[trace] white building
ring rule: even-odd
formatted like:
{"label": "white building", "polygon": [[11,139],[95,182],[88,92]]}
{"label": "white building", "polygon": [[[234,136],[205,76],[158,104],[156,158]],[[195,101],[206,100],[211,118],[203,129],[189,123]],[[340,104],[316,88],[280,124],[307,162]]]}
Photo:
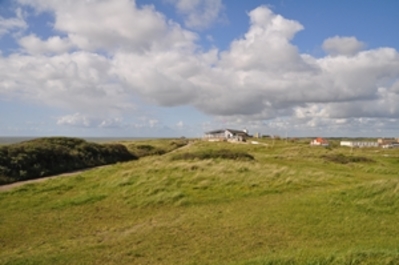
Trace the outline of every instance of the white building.
{"label": "white building", "polygon": [[379,143],[378,142],[364,141],[341,141],[340,144],[341,146],[356,147],[362,148],[365,147],[379,147]]}
{"label": "white building", "polygon": [[206,132],[204,138],[204,139],[210,141],[222,141],[226,140],[231,141],[244,141],[247,139],[246,138],[250,137],[247,130],[243,130],[225,129],[219,129],[221,130],[217,130]]}
{"label": "white building", "polygon": [[310,145],[313,146],[329,146],[329,144],[327,140],[320,137],[319,137],[315,139],[310,142]]}

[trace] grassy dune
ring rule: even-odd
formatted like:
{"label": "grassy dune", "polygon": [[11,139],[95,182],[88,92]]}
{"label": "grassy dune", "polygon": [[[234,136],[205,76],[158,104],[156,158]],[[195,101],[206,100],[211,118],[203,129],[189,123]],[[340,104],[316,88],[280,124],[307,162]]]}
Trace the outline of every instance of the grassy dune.
{"label": "grassy dune", "polygon": [[[185,148],[159,156],[147,156],[138,160],[87,171],[79,175],[26,185],[0,194],[0,264],[243,264],[247,265],[274,264],[399,264],[399,150],[371,149],[324,148],[310,147],[306,143],[277,141],[273,143],[265,141],[265,145],[255,145],[197,142]],[[229,150],[229,156],[220,156],[220,150]]]}

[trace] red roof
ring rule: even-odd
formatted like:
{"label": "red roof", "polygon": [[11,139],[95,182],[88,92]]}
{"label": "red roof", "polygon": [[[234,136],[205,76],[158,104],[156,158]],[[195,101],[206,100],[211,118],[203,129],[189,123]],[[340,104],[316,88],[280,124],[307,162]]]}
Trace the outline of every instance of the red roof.
{"label": "red roof", "polygon": [[322,143],[328,143],[328,141],[320,137],[319,137],[315,139],[317,141],[315,142]]}

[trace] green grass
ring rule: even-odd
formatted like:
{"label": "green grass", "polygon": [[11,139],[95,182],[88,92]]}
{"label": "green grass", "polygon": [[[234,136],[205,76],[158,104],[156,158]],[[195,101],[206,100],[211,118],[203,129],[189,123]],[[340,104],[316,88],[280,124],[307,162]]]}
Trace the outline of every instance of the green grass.
{"label": "green grass", "polygon": [[148,140],[143,140],[131,142],[132,141],[123,141],[117,142],[124,145],[128,148],[129,152],[133,154],[138,157],[142,157],[154,155],[162,155],[184,146],[189,143],[189,139],[152,139]]}
{"label": "green grass", "polygon": [[253,156],[245,152],[241,151],[235,151],[228,149],[210,149],[206,150],[203,150],[194,152],[190,152],[178,153],[172,156],[171,159],[174,160],[196,160],[194,159],[200,160],[219,159],[242,160],[246,161],[245,160],[249,161],[250,160],[254,160]]}
{"label": "green grass", "polygon": [[[340,147],[326,148],[310,147],[306,143],[260,140],[264,145],[196,142],[186,148],[162,155],[148,156],[138,160],[90,170],[75,176],[52,179],[39,183],[25,185],[0,194],[0,264],[229,264],[233,265],[290,264],[399,264],[399,179],[399,150],[372,149],[352,150]],[[252,155],[254,160],[233,160],[222,157],[183,160],[174,158],[188,154],[221,153],[224,149],[234,154],[241,153]],[[170,146],[167,142],[152,143],[147,141],[133,145]],[[345,163],[340,163],[343,155]]]}

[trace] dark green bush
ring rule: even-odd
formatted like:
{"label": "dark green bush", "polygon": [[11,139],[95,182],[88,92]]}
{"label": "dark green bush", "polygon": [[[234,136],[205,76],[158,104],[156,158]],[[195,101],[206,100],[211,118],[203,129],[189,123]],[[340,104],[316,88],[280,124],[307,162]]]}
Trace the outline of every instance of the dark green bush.
{"label": "dark green bush", "polygon": [[89,143],[84,140],[76,138],[56,137],[50,138],[41,138],[19,143],[0,147],[0,185],[12,182],[37,178],[97,166],[136,159],[138,158],[130,153],[125,146],[118,144],[103,144]]}

